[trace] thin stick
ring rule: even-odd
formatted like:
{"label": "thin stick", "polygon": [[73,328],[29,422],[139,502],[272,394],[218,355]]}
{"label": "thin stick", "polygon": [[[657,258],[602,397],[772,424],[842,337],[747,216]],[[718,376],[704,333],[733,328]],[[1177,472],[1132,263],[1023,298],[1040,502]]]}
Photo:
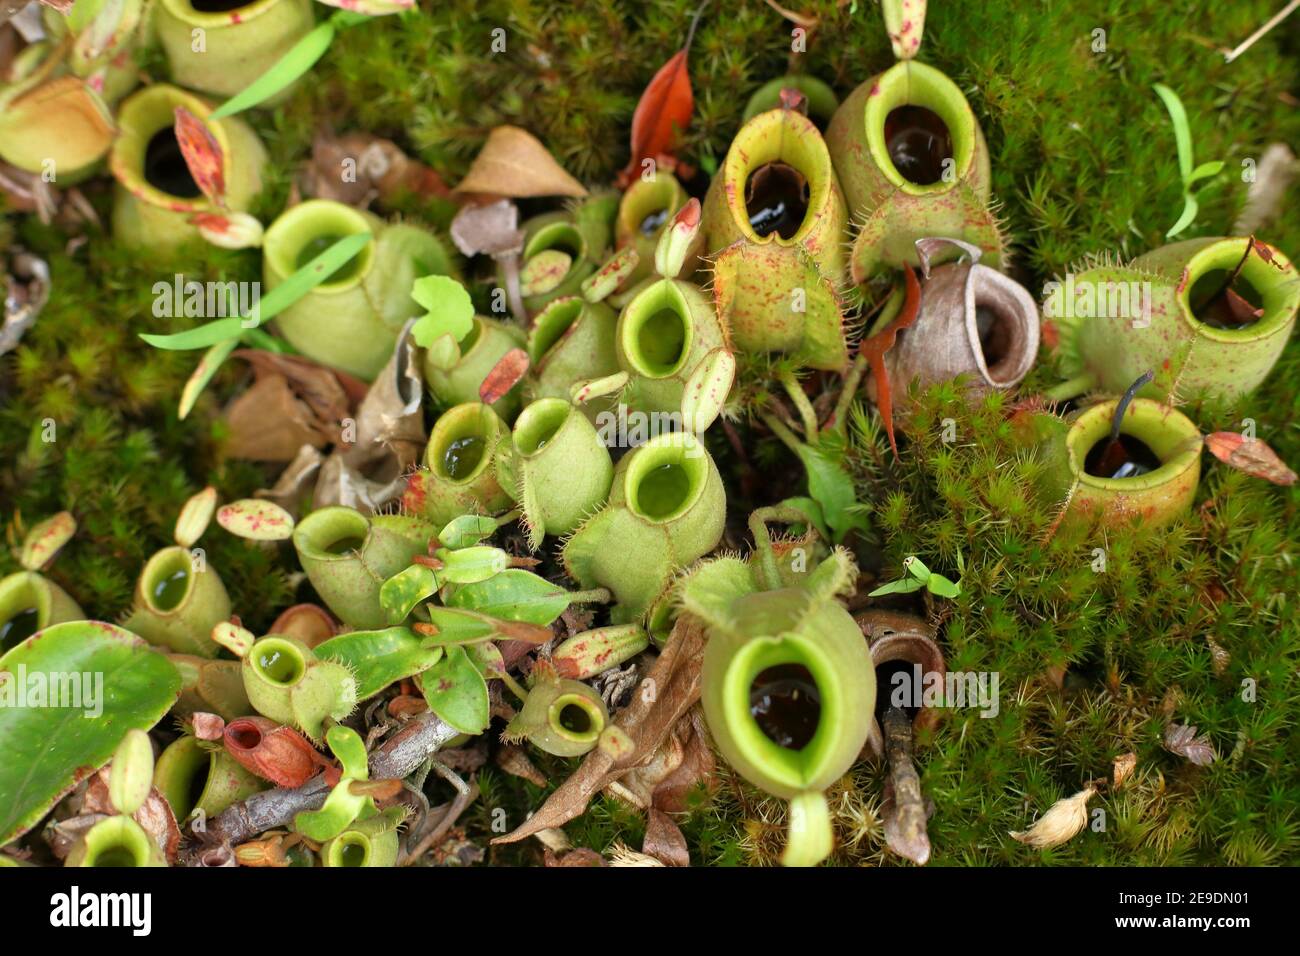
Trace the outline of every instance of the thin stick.
{"label": "thin stick", "polygon": [[1231,63],[1300,6],[1300,0],[1292,0],[1286,7],[1268,21],[1237,47],[1225,54],[1225,63]]}
{"label": "thin stick", "polygon": [[774,415],[769,412],[759,412],[759,417],[786,446],[798,456],[804,445],[791,430]]}

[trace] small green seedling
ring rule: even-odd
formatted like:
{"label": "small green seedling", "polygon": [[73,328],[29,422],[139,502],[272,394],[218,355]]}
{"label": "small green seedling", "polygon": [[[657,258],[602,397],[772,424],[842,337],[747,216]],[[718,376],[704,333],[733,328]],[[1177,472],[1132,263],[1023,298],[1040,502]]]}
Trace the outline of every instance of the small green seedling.
{"label": "small green seedling", "polygon": [[[933,572],[916,556],[912,555],[903,560],[903,568],[906,574],[904,578],[886,584],[872,591],[869,596],[873,597],[899,593],[912,593],[924,587],[937,596],[951,599],[959,596],[961,592],[960,581],[955,582],[940,574]],[[959,569],[964,572],[964,563],[959,554]]]}

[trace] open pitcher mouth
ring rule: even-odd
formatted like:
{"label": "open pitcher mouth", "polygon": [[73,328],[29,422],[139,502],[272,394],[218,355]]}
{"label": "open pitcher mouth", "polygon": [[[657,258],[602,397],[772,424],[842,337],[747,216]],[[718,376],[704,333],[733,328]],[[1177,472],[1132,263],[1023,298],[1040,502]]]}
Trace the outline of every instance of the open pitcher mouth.
{"label": "open pitcher mouth", "polygon": [[184,736],[166,748],[159,758],[155,773],[155,785],[170,805],[177,821],[185,821],[202,801],[210,779],[213,756],[211,752],[203,748],[196,738]]}
{"label": "open pitcher mouth", "polygon": [[178,88],[165,84],[153,84],[133,94],[122,103],[118,117],[119,135],[110,152],[110,166],[116,178],[133,193],[151,204],[180,212],[191,212],[207,208],[210,204],[191,175],[174,132],[175,109],[181,106],[204,122],[209,133],[215,138],[223,156],[223,172],[228,176],[230,145],[220,124],[209,122],[210,109],[204,101]]}
{"label": "open pitcher mouth", "polygon": [[584,310],[584,301],[577,297],[566,297],[553,301],[535,318],[530,345],[531,356],[534,366],[540,365],[578,323]]}
{"label": "open pitcher mouth", "polygon": [[371,532],[371,525],[364,516],[352,509],[343,507],[325,507],[312,512],[302,519],[294,529],[293,538],[296,548],[314,558],[321,559],[343,559],[363,550]]}
{"label": "open pitcher mouth", "polygon": [[621,200],[618,213],[619,221],[619,230],[622,235],[647,239],[657,239],[665,226],[686,200],[685,192],[671,175],[662,174],[648,180],[638,179],[631,184]]}
{"label": "open pitcher mouth", "polygon": [[897,64],[879,77],[865,108],[865,125],[868,148],[873,159],[889,181],[904,191],[914,195],[946,191],[962,178],[970,166],[975,148],[975,119],[959,87],[940,71],[915,61],[904,61]]}
{"label": "open pitcher mouth", "polygon": [[524,264],[520,276],[524,295],[529,296],[545,295],[560,286],[571,274],[575,265],[586,257],[587,245],[583,234],[573,223],[559,221],[548,223],[540,227],[526,242],[523,257]]}
{"label": "open pitcher mouth", "polygon": [[645,290],[628,305],[620,322],[620,343],[622,352],[634,372],[647,378],[658,379],[669,377],[681,370],[689,354],[693,337],[693,326],[689,305],[681,291],[672,281],[657,282]]}
{"label": "open pitcher mouth", "polygon": [[179,20],[199,26],[211,27],[243,23],[261,14],[282,0],[161,0],[162,5]]}
{"label": "open pitcher mouth", "polygon": [[426,452],[426,462],[440,479],[456,484],[469,484],[479,477],[489,467],[492,452],[502,433],[502,425],[498,416],[487,406],[470,403],[448,410],[439,418],[432,432]]}
{"label": "open pitcher mouth", "polygon": [[581,694],[565,693],[557,696],[549,706],[547,717],[551,732],[576,744],[592,744],[598,739],[605,727],[605,716],[594,702]]}
{"label": "open pitcher mouth", "polygon": [[[1248,238],[1230,238],[1211,243],[1190,257],[1177,293],[1184,315],[1197,331],[1215,340],[1235,342],[1248,341],[1267,336],[1288,323],[1296,305],[1296,276],[1288,261],[1277,250],[1267,247],[1272,262],[1266,260],[1253,249],[1247,254],[1250,242]],[[1255,241],[1256,249],[1264,244]]]}
{"label": "open pitcher mouth", "polygon": [[527,458],[541,452],[546,446],[561,430],[569,417],[572,407],[566,400],[555,398],[537,400],[530,404],[520,413],[513,430],[514,448]]}
{"label": "open pitcher mouth", "polygon": [[329,852],[329,865],[337,867],[366,867],[370,861],[373,852],[371,840],[366,834],[356,830],[350,830],[345,832],[331,842]]}
{"label": "open pitcher mouth", "polygon": [[1182,414],[1150,400],[1133,399],[1120,425],[1119,449],[1109,449],[1115,401],[1106,402],[1086,410],[1071,427],[1067,440],[1071,471],[1076,480],[1095,488],[1131,493],[1160,485],[1180,474],[1197,461],[1201,450],[1200,433],[1194,424]]}
{"label": "open pitcher mouth", "polygon": [[187,549],[177,546],[164,549],[153,556],[146,565],[141,575],[141,594],[148,609],[160,615],[174,614],[186,604],[194,587],[193,557]]}
{"label": "open pitcher mouth", "polygon": [[807,117],[789,110],[772,110],[758,115],[743,126],[728,153],[723,169],[727,205],[745,237],[755,242],[771,241],[790,245],[801,240],[816,226],[815,211],[825,207],[831,188],[831,163],[829,153],[819,131]]}
{"label": "open pitcher mouth", "polygon": [[148,835],[132,818],[124,816],[113,816],[98,822],[85,835],[85,855],[81,862],[81,866],[101,868],[146,867],[150,865],[152,854]]}
{"label": "open pitcher mouth", "polygon": [[670,433],[659,436],[637,449],[629,461],[625,480],[628,507],[639,516],[654,523],[667,523],[686,513],[703,494],[709,475],[709,462],[697,439],[688,433]]}
{"label": "open pitcher mouth", "polygon": [[[264,254],[273,272],[282,277],[287,277],[306,265],[316,256],[324,252],[339,240],[351,235],[373,231],[371,224],[362,214],[343,204],[328,200],[308,200],[285,211],[267,230],[264,239]],[[357,254],[340,266],[312,291],[325,293],[342,291],[355,285],[369,272],[374,256],[374,242],[373,237]]]}
{"label": "open pitcher mouth", "polygon": [[723,690],[727,719],[736,746],[757,766],[764,767],[776,780],[793,789],[802,789],[817,773],[835,730],[830,717],[836,708],[834,678],[824,657],[799,634],[792,633],[753,639],[737,654],[724,677]]}
{"label": "open pitcher mouth", "polygon": [[50,599],[47,591],[41,586],[39,578],[30,572],[11,576],[0,590],[0,656],[36,633],[48,624]]}
{"label": "open pitcher mouth", "polygon": [[272,635],[261,639],[254,644],[249,654],[249,660],[252,668],[256,673],[270,684],[281,687],[289,687],[298,683],[306,673],[307,663],[300,648],[292,642]]}

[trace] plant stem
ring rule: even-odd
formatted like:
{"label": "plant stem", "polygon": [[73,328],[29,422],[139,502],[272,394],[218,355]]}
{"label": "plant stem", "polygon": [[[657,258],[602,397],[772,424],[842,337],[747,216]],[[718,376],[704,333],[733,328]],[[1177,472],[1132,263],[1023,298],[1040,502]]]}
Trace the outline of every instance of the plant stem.
{"label": "plant stem", "polygon": [[759,417],[786,446],[798,456],[801,452],[805,444],[771,412],[759,412]]}
{"label": "plant stem", "polygon": [[1043,393],[1049,401],[1064,401],[1078,396],[1089,390],[1095,386],[1095,377],[1090,373],[1084,373],[1065,381]]}
{"label": "plant stem", "polygon": [[840,395],[826,427],[840,434],[845,433],[849,407],[856,394],[862,379],[869,365],[869,359],[860,353],[855,360],[848,374],[843,381]]}
{"label": "plant stem", "polygon": [[794,403],[801,419],[807,441],[815,444],[818,431],[817,418],[816,413],[807,395],[792,372],[788,370],[783,370],[778,373],[778,378]]}

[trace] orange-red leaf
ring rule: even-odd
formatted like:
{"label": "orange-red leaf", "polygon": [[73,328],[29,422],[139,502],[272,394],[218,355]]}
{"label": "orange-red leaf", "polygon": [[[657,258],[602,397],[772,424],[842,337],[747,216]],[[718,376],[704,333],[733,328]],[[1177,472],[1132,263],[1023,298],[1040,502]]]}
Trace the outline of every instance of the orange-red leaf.
{"label": "orange-red leaf", "polygon": [[892,408],[892,394],[883,356],[895,343],[898,332],[912,325],[919,315],[920,299],[920,283],[910,265],[904,265],[906,292],[904,304],[898,316],[877,334],[863,340],[860,346],[860,354],[868,359],[876,383],[877,403],[894,455],[899,458],[893,425]]}
{"label": "orange-red leaf", "polygon": [[524,377],[529,367],[529,357],[522,348],[514,348],[505,354],[487,375],[481,385],[479,391],[480,400],[485,404],[492,404],[499,400]]}
{"label": "orange-red leaf", "polygon": [[1236,432],[1216,432],[1206,437],[1205,444],[1209,451],[1226,464],[1249,475],[1262,478],[1278,485],[1293,485],[1297,480],[1297,473],[1289,468],[1264,441],[1254,438],[1247,438]]}
{"label": "orange-red leaf", "polygon": [[195,183],[203,194],[216,206],[224,205],[225,188],[222,150],[216,139],[201,120],[184,107],[176,106],[174,132],[184,160]]}
{"label": "orange-red leaf", "polygon": [[631,135],[631,156],[628,165],[623,172],[623,178],[628,179],[637,172],[643,160],[672,155],[679,133],[688,126],[693,112],[693,91],[690,83],[687,58],[687,48],[683,48],[673,55],[657,72],[644,91],[633,116]]}

